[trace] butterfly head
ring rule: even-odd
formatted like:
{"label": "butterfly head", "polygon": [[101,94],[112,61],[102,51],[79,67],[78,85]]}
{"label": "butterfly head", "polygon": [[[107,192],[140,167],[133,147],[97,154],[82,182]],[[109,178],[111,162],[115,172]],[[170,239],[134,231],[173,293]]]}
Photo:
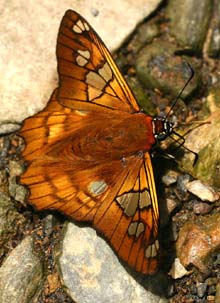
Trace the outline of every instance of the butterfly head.
{"label": "butterfly head", "polygon": [[153,130],[154,136],[157,140],[162,141],[168,137],[169,136],[170,136],[173,131],[173,125],[175,125],[171,122],[167,121],[165,117],[162,117],[158,116],[153,119]]}

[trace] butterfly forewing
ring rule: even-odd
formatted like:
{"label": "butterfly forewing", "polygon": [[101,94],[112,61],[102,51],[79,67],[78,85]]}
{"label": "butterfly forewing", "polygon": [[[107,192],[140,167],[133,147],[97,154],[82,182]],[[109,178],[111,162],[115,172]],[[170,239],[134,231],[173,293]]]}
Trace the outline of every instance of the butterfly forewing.
{"label": "butterfly forewing", "polygon": [[105,110],[105,108],[131,112],[138,111],[139,107],[127,84],[121,75],[109,52],[106,48],[101,40],[85,19],[76,13],[71,11],[67,11],[61,23],[57,41],[57,51],[59,78],[59,101],[72,108],[91,110]]}
{"label": "butterfly forewing", "polygon": [[158,207],[152,167],[149,151],[155,140],[153,134],[151,117],[139,112],[139,107],[126,83],[112,59],[110,54],[99,37],[87,22],[79,15],[72,11],[67,11],[61,23],[57,44],[57,52],[59,79],[59,87],[54,92],[46,108],[41,112],[30,118],[26,119],[20,133],[26,141],[26,147],[23,153],[24,158],[28,163],[28,168],[21,178],[21,182],[29,186],[30,192],[29,200],[38,210],[47,209],[56,209],[75,220],[90,222],[107,240],[121,259],[137,271],[146,274],[154,273],[158,265]]}

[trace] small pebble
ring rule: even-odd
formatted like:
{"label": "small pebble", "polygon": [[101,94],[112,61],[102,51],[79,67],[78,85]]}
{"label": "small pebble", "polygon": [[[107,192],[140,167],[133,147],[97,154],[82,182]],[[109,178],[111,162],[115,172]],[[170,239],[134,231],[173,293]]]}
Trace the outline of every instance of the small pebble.
{"label": "small pebble", "polygon": [[215,277],[210,277],[205,280],[207,281],[205,281],[208,286],[216,285],[218,281],[219,280]]}
{"label": "small pebble", "polygon": [[167,186],[169,186],[177,182],[177,173],[173,171],[169,171],[167,174],[162,177],[162,182]]}
{"label": "small pebble", "polygon": [[185,268],[180,262],[179,258],[175,258],[175,259],[169,272],[169,274],[173,279],[177,279],[189,274],[191,273],[185,269]]}
{"label": "small pebble", "polygon": [[207,296],[207,303],[215,303],[218,301],[215,301],[215,296],[209,295],[211,296]]}
{"label": "small pebble", "polygon": [[203,201],[215,202],[216,201],[219,199],[219,195],[210,187],[205,185],[198,180],[193,180],[195,181],[189,182],[185,185],[188,191],[190,192],[201,199]]}
{"label": "small pebble", "polygon": [[193,212],[196,214],[201,214],[203,215],[208,213],[212,210],[213,206],[207,203],[198,201],[194,200],[196,201],[193,201]]}
{"label": "small pebble", "polygon": [[207,285],[206,283],[202,283],[198,282],[197,285],[197,293],[199,298],[203,298],[205,294],[207,289]]}
{"label": "small pebble", "polygon": [[179,231],[177,226],[176,222],[172,222],[172,227],[170,236],[169,236],[171,241],[176,241],[178,238]]}
{"label": "small pebble", "polygon": [[187,191],[186,184],[188,184],[190,180],[191,177],[187,174],[180,176],[177,177],[177,186],[178,190],[181,194],[185,194]]}
{"label": "small pebble", "polygon": [[171,214],[176,208],[180,206],[180,205],[179,201],[175,201],[177,200],[167,198],[166,201],[166,205],[168,214]]}

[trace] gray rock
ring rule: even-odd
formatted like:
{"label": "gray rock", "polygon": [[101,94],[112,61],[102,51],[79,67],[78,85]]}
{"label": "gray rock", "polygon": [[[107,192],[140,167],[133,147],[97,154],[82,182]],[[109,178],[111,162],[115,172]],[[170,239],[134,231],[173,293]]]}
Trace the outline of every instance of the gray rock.
{"label": "gray rock", "polygon": [[[142,49],[139,54],[136,61],[136,69],[137,75],[139,79],[143,84],[147,88],[156,88],[175,97],[177,96],[179,92],[184,86],[191,75],[191,71],[183,57],[177,56],[174,55],[176,48],[172,43],[165,41],[156,41]],[[199,83],[198,75],[196,75],[190,82],[183,92],[182,97],[184,98],[188,96],[198,87]],[[187,58],[187,62],[191,62],[190,58]],[[190,65],[194,67],[194,63]]]}
{"label": "gray rock", "polygon": [[18,184],[17,181],[17,176],[20,176],[24,170],[24,168],[23,164],[17,161],[12,161],[12,159],[9,163],[10,176],[9,181],[9,190],[10,196],[14,198],[17,201],[26,206],[25,199],[27,195],[27,189],[23,186]]}
{"label": "gray rock", "polygon": [[178,1],[174,0],[170,0],[169,3],[167,12],[170,19],[171,29],[171,34],[174,35],[179,44],[184,48],[197,53],[201,52],[208,28],[211,16],[212,8],[213,1],[207,0],[180,0]]}
{"label": "gray rock", "polygon": [[10,237],[15,235],[18,229],[19,225],[23,224],[24,222],[24,217],[16,211],[14,205],[9,197],[5,194],[1,192],[0,193],[0,244],[0,255],[3,254],[3,247],[6,242],[10,239]]}
{"label": "gray rock", "polygon": [[219,194],[216,192],[215,192],[213,188],[204,184],[199,180],[194,180],[194,181],[187,183],[186,186],[187,190],[193,194],[198,197],[203,201],[216,202],[219,198]]}
{"label": "gray rock", "polygon": [[0,302],[5,303],[29,303],[33,302],[33,297],[38,293],[39,286],[42,281],[43,273],[43,267],[41,262],[39,256],[37,256],[33,249],[33,238],[30,236],[28,236],[13,250],[5,260],[3,264],[0,269]]}
{"label": "gray rock", "polygon": [[211,31],[212,31],[209,45],[208,54],[211,57],[216,58],[220,56],[220,2],[218,1],[214,1],[213,18],[211,27]]}
{"label": "gray rock", "polygon": [[[117,257],[103,239],[97,236],[95,230],[91,228],[80,228],[70,222],[66,226],[65,235],[60,248],[57,259],[59,270],[62,277],[63,283],[69,294],[73,300],[79,303],[103,303],[124,302],[128,303],[143,302],[158,302],[167,302],[167,300],[159,297],[144,289],[125,269],[120,263]],[[160,287],[155,275],[152,278],[154,285]]]}

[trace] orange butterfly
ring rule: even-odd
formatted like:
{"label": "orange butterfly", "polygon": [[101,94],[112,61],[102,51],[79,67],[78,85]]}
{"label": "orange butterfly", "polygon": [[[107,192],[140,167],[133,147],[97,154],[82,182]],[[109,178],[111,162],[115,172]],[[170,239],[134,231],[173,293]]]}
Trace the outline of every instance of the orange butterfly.
{"label": "orange butterfly", "polygon": [[48,104],[44,110],[30,118],[26,119],[20,133],[25,138],[26,147],[22,154],[29,165],[20,181],[29,187],[30,191],[29,199],[31,204],[39,210],[46,209],[55,209],[75,220],[91,222],[94,228],[105,237],[121,259],[137,271],[146,274],[151,274],[155,272],[158,266],[158,206],[151,160],[149,153],[157,138],[163,139],[172,132],[172,125],[161,118],[154,118],[141,112],[139,106],[105,46],[99,37],[84,18],[74,11],[68,10],[65,14],[61,23],[57,41],[57,53],[59,80],[59,87],[54,91]]}

